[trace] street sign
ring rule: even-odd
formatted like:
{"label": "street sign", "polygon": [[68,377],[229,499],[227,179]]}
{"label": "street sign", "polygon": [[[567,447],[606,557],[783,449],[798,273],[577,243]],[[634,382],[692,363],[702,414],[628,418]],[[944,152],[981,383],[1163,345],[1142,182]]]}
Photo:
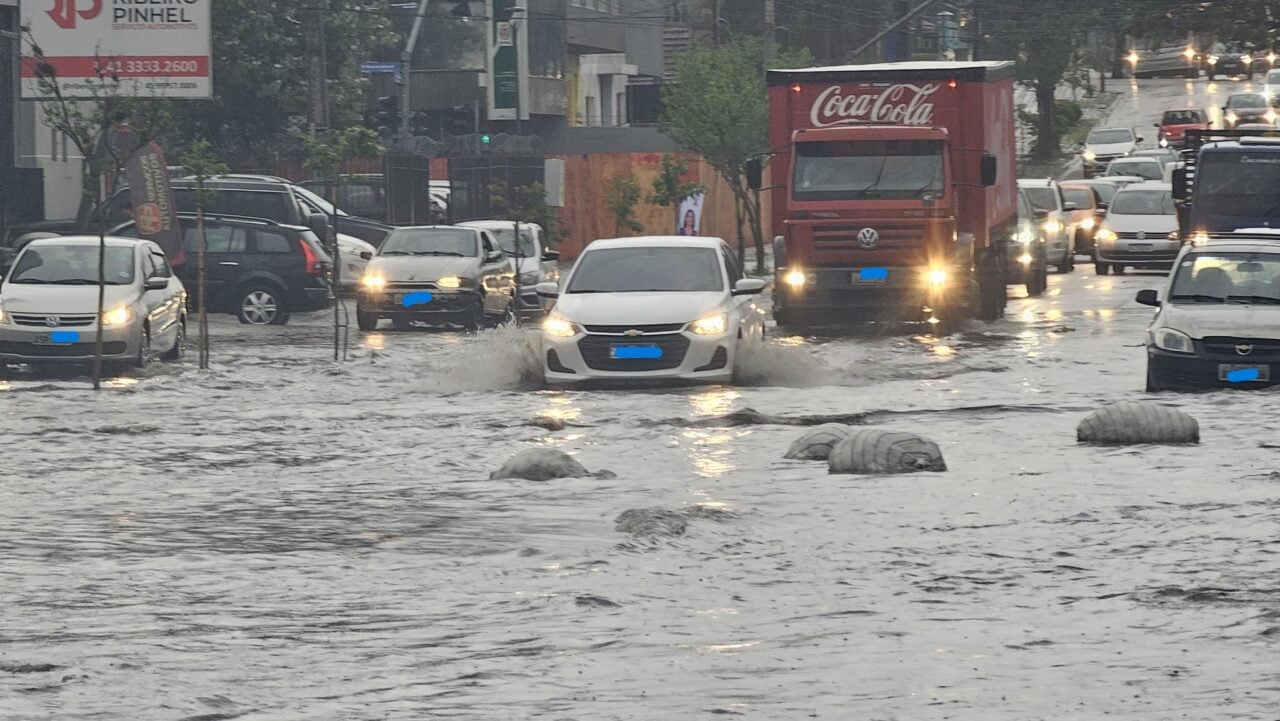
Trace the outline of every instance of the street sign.
{"label": "street sign", "polygon": [[118,77],[121,92],[139,97],[204,99],[212,96],[210,13],[212,0],[185,0],[173,3],[107,2],[103,0],[25,0],[20,5],[20,25],[30,28],[31,38],[23,36],[21,48],[21,98],[28,100],[46,99],[36,72],[32,41],[39,46],[54,72],[63,97],[88,99],[101,94],[104,79],[109,86]]}
{"label": "street sign", "polygon": [[369,61],[361,62],[360,69],[360,74],[365,75],[390,74],[394,75],[394,82],[398,84],[401,80],[401,63],[397,62]]}
{"label": "street sign", "polygon": [[488,120],[507,120],[528,119],[527,104],[524,100],[528,95],[527,29],[528,21],[523,16],[524,8],[517,6],[516,0],[486,0],[486,10],[490,21],[486,35],[488,87]]}

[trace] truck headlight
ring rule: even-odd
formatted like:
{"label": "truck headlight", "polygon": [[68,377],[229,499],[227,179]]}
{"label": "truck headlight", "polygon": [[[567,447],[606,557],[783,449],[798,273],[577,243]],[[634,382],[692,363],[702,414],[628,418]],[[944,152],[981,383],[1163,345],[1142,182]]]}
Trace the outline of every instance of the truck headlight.
{"label": "truck headlight", "polygon": [[384,289],[387,284],[386,277],[379,273],[366,273],[361,279],[361,285],[366,289],[375,291]]}
{"label": "truck headlight", "polygon": [[1170,328],[1159,328],[1154,333],[1154,342],[1157,347],[1172,352],[1194,354],[1194,346],[1190,337],[1186,334]]}
{"label": "truck headlight", "polygon": [[807,281],[807,276],[802,270],[796,269],[786,273],[783,278],[784,282],[794,290],[799,290],[803,288]]}
{"label": "truck headlight", "polygon": [[129,323],[133,320],[134,316],[132,309],[126,306],[122,306],[108,311],[105,311],[102,316],[102,323],[103,327],[113,327],[125,325]]}
{"label": "truck headlight", "polygon": [[932,269],[926,272],[925,278],[930,288],[935,290],[940,289],[946,286],[948,281],[948,275],[947,271],[940,269]]}
{"label": "truck headlight", "polygon": [[576,325],[570,321],[562,317],[554,315],[550,315],[545,320],[543,324],[543,330],[549,336],[557,338],[570,338],[577,335],[578,330]]}
{"label": "truck headlight", "polygon": [[1034,259],[1030,253],[1024,253],[1017,258],[1019,263],[1025,266],[1030,266]]}
{"label": "truck headlight", "polygon": [[690,330],[694,333],[700,335],[717,335],[725,333],[728,327],[728,317],[726,313],[720,313],[715,315],[704,317],[690,324]]}

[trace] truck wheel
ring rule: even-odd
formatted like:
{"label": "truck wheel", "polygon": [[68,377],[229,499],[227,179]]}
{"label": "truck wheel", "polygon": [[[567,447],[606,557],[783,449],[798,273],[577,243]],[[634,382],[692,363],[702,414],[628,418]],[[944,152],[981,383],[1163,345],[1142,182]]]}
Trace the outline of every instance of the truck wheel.
{"label": "truck wheel", "polygon": [[986,321],[998,320],[1002,318],[1007,297],[1007,286],[1003,272],[1003,258],[998,258],[995,253],[990,251],[982,256],[979,266],[979,319]]}
{"label": "truck wheel", "polygon": [[1110,271],[1110,265],[1103,262],[1095,261],[1094,266],[1096,274],[1102,276],[1108,275]]}

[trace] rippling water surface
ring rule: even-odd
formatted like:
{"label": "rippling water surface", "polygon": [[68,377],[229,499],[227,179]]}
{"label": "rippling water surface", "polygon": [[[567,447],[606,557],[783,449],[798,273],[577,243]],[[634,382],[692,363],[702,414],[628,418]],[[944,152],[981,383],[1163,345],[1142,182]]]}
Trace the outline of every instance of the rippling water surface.
{"label": "rippling water surface", "polygon": [[[779,338],[745,356],[738,386],[633,392],[541,390],[532,358],[536,337],[509,329],[470,338],[443,333],[375,333],[359,338],[349,364],[330,362],[324,317],[302,318],[284,329],[248,329],[218,320],[213,371],[161,365],[94,396],[79,378],[21,375],[0,385],[4,446],[0,483],[0,719],[676,719],[734,715],[760,719],[1279,718],[1280,569],[1277,393],[1221,393],[1161,398],[1199,417],[1201,447],[1099,449],[1076,446],[1073,430],[1083,414],[1108,402],[1143,397],[1141,332],[1150,313],[1127,300],[1154,277],[1097,278],[1079,273],[1059,279],[1044,300],[1012,300],[1010,319],[942,339],[900,333],[848,338]],[[950,473],[886,478],[827,475],[825,465],[781,460],[799,426],[831,417],[929,435],[943,447]],[[615,477],[528,482],[487,478],[513,452],[537,446],[558,448]],[[665,522],[636,526],[614,520],[632,508]]]}

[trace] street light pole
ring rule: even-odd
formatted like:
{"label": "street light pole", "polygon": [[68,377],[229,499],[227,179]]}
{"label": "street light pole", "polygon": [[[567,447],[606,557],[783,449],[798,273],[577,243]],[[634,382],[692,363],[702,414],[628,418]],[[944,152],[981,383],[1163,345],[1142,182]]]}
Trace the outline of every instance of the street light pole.
{"label": "street light pole", "polygon": [[401,57],[401,73],[399,93],[401,119],[400,117],[399,139],[405,143],[410,136],[411,68],[412,57],[421,31],[421,27],[429,4],[429,0],[420,0],[410,34]]}
{"label": "street light pole", "polygon": [[511,8],[509,19],[509,24],[511,28],[511,35],[512,45],[515,55],[516,108],[515,115],[517,135],[522,135],[522,111],[525,99],[521,73],[522,67],[519,40],[519,33],[526,8],[517,5]]}

